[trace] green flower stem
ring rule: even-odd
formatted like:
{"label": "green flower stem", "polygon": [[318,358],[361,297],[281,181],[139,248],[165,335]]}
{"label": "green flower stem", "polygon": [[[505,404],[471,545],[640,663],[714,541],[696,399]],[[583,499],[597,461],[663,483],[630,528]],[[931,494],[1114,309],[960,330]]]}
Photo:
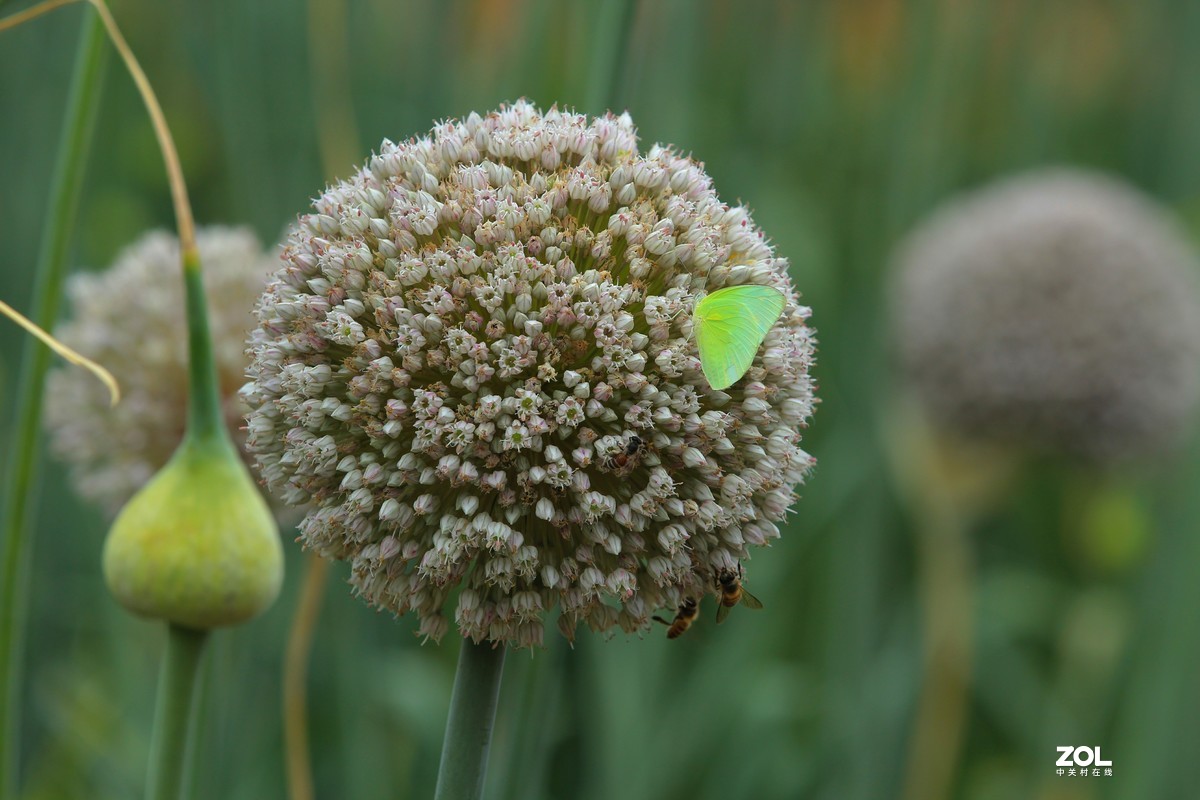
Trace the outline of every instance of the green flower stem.
{"label": "green flower stem", "polygon": [[464,639],[460,652],[449,712],[434,800],[477,800],[482,794],[504,660],[505,648],[489,642],[477,643]]}
{"label": "green flower stem", "polygon": [[[563,642],[554,642],[550,650],[534,654],[528,663],[519,698],[513,706],[515,719],[505,721],[509,727],[511,745],[502,765],[498,783],[501,788],[497,796],[503,800],[515,800],[536,794],[531,788],[544,784],[543,774],[548,748],[547,744],[552,728],[546,721],[556,719],[552,711],[558,700],[559,678],[559,649],[566,649]],[[547,666],[547,660],[554,661]]]}
{"label": "green flower stem", "polygon": [[188,745],[183,769],[181,787],[179,794],[180,800],[193,800],[199,796],[199,787],[204,782],[195,768],[198,759],[203,761],[203,744],[211,723],[209,717],[211,710],[208,700],[213,679],[215,657],[210,657],[200,669],[192,702],[193,710],[190,715],[190,725],[188,733]]}
{"label": "green flower stem", "polygon": [[190,629],[171,624],[166,627],[169,635],[161,672],[145,797],[149,800],[179,800],[190,781],[185,774],[191,761],[189,751],[193,727],[193,710],[197,705],[199,669],[209,632]]}
{"label": "green flower stem", "polygon": [[[190,777],[192,762],[190,750],[199,726],[198,709],[204,690],[199,667],[209,632],[186,628],[169,623],[167,648],[162,665],[146,787],[146,800],[179,800],[190,795],[193,782]],[[224,421],[199,254],[193,245],[181,241],[189,356],[188,418],[184,446],[221,451],[227,449],[236,458],[235,450]]]}
{"label": "green flower stem", "polygon": [[[19,690],[26,618],[27,582],[32,541],[28,528],[30,508],[36,478],[44,380],[51,358],[50,351],[32,338],[25,340],[6,490],[2,576],[0,583],[0,777],[0,800],[15,797],[18,760]],[[50,190],[46,220],[34,280],[33,320],[48,331],[58,316],[62,286],[97,109],[104,72],[106,49],[104,25],[91,8],[85,10],[65,119]]]}
{"label": "green flower stem", "polygon": [[222,413],[217,371],[209,327],[207,306],[198,253],[194,250],[183,253],[189,352],[189,401],[187,430],[194,443],[222,441],[232,446]]}

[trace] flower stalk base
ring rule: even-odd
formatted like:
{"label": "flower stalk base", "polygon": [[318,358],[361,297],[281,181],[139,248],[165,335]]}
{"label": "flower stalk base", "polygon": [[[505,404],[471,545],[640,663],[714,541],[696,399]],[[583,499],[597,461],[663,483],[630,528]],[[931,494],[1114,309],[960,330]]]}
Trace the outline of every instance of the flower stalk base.
{"label": "flower stalk base", "polygon": [[158,693],[157,706],[147,780],[146,800],[179,800],[186,782],[186,775],[190,754],[193,709],[196,703],[198,679],[205,644],[208,638],[208,632],[169,624],[167,649],[163,662]]}
{"label": "flower stalk base", "polygon": [[475,643],[468,639],[462,643],[450,706],[435,796],[435,800],[477,800],[482,794],[506,648],[489,642]]}

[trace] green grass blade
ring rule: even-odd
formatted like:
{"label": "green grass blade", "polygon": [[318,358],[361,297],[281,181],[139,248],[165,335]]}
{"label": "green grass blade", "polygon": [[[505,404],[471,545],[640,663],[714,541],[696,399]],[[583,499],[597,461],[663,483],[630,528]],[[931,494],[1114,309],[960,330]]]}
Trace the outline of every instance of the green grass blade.
{"label": "green grass blade", "polygon": [[[44,378],[52,357],[50,351],[31,337],[25,342],[6,488],[2,574],[0,585],[0,770],[0,800],[10,800],[16,791],[21,663],[23,649],[27,585],[26,576],[32,542],[28,528],[31,502],[36,480]],[[104,28],[98,15],[89,7],[85,15],[49,200],[43,237],[35,273],[33,320],[45,329],[51,328],[58,314],[64,276],[99,99],[107,50]]]}

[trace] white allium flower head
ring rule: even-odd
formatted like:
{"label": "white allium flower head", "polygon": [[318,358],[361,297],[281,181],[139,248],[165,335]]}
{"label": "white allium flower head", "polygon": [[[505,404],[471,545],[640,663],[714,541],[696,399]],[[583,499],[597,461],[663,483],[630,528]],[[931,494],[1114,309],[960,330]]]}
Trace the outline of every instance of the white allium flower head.
{"label": "white allium flower head", "polygon": [[[178,243],[174,234],[151,232],[120,253],[112,267],[104,272],[77,274],[67,288],[71,321],[59,327],[55,333],[72,347],[109,368],[121,385],[122,401],[111,409],[105,388],[81,370],[62,367],[49,373],[46,395],[46,422],[54,451],[68,464],[78,491],[113,514],[167,462],[183,436],[186,419],[188,376],[187,335]],[[212,226],[199,231],[197,236],[209,306],[209,318],[226,420],[235,441],[242,443],[245,407],[238,395],[247,364],[243,341],[254,322],[253,307],[276,263],[250,230]]]}
{"label": "white allium flower head", "polygon": [[1200,304],[1196,287],[1197,263],[1189,244],[1156,203],[1125,183],[1097,173],[1057,168],[1011,178],[950,201],[910,235],[896,252],[895,333],[904,370],[938,424],[977,438],[1015,442],[1034,450],[1107,463],[1153,453],[1177,441],[1195,412],[1200,386]]}
{"label": "white allium flower head", "polygon": [[[642,155],[628,115],[594,119],[520,102],[489,114],[437,125],[428,136],[398,144],[386,142],[357,175],[328,189],[288,234],[279,271],[260,303],[245,397],[251,406],[249,443],[271,488],[292,504],[312,503],[301,529],[304,542],[320,554],[352,562],[352,582],[369,603],[399,613],[416,611],[421,634],[438,639],[454,618],[463,636],[527,647],[542,643],[544,614],[557,612],[560,631],[570,638],[581,621],[596,630],[649,628],[652,613],[714,591],[714,576],[772,539],[813,459],[800,448],[801,431],[813,409],[811,366],[814,341],[786,268],[743,208],[722,204],[701,165],[659,145]],[[692,307],[701,293],[748,282],[778,287],[789,300],[747,375],[727,391],[713,391],[703,378],[691,329]]]}

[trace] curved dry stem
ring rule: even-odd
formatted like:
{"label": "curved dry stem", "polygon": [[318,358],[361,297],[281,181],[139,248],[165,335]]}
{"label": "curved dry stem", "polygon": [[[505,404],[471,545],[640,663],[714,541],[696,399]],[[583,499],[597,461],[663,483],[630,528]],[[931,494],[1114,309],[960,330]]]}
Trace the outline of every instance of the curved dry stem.
{"label": "curved dry stem", "polygon": [[180,245],[181,265],[185,281],[189,338],[189,360],[191,381],[189,391],[189,435],[205,436],[227,436],[219,409],[220,405],[204,291],[200,280],[201,262],[195,238],[195,224],[177,151],[160,105],[147,77],[128,45],[104,0],[46,0],[25,11],[0,21],[0,32],[16,26],[73,2],[88,2],[94,7],[110,40],[120,55],[138,90],[151,121],[168,176],[173,202]]}
{"label": "curved dry stem", "polygon": [[324,590],[328,580],[329,562],[313,553],[309,555],[308,566],[287,644],[283,673],[283,703],[285,748],[289,797],[293,800],[313,800],[314,786],[308,742],[307,685],[308,666],[314,633],[321,609]]}
{"label": "curved dry stem", "polygon": [[0,32],[14,28],[63,6],[72,4],[81,0],[47,0],[47,1],[33,6],[27,9],[0,20]]}
{"label": "curved dry stem", "polygon": [[963,743],[967,716],[967,701],[972,658],[973,591],[971,585],[971,561],[965,528],[960,517],[947,508],[934,508],[917,520],[918,577],[924,637],[924,677],[913,730],[903,796],[907,800],[942,800],[951,796],[955,770]]}
{"label": "curved dry stem", "polygon": [[0,313],[8,317],[42,342],[54,352],[70,363],[87,369],[103,382],[110,392],[111,405],[115,406],[120,401],[120,389],[115,377],[104,367],[79,353],[54,337],[35,323],[17,311],[4,301],[0,301]]}
{"label": "curved dry stem", "polygon": [[95,6],[115,47],[119,53],[136,85],[149,115],[158,141],[168,175],[179,235],[182,256],[186,262],[188,257],[197,253],[195,237],[195,224],[177,151],[159,102],[146,76],[119,29],[104,0],[86,0]]}
{"label": "curved dry stem", "polygon": [[195,224],[177,151],[158,100],[143,70],[128,45],[104,0],[45,0],[28,9],[0,20],[0,32],[13,28],[64,6],[79,2],[88,2],[95,8],[103,23],[109,37],[125,64],[137,88],[149,115],[166,167],[176,216],[182,256],[186,259],[197,252],[195,240]]}

